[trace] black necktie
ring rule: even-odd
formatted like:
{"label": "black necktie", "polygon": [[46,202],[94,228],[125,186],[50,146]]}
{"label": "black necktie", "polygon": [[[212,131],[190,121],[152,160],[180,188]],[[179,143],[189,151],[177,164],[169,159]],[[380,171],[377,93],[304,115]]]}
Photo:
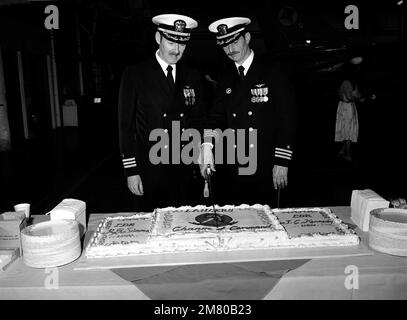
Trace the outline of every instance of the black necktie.
{"label": "black necktie", "polygon": [[244,71],[245,69],[242,65],[238,67],[239,75],[241,80],[243,80],[245,75],[244,76]]}
{"label": "black necktie", "polygon": [[175,86],[174,78],[173,77],[172,73],[173,67],[170,65],[169,64],[166,70],[167,70],[167,79],[170,87],[172,90]]}

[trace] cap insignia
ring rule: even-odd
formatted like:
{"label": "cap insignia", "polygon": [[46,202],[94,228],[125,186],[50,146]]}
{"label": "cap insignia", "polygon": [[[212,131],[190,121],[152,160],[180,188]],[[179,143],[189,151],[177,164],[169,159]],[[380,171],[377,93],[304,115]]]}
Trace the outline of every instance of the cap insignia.
{"label": "cap insignia", "polygon": [[176,20],[174,23],[175,31],[178,32],[184,32],[184,30],[186,26],[186,22],[182,20]]}
{"label": "cap insignia", "polygon": [[226,35],[228,32],[228,28],[226,24],[220,24],[217,28],[218,31],[220,35]]}

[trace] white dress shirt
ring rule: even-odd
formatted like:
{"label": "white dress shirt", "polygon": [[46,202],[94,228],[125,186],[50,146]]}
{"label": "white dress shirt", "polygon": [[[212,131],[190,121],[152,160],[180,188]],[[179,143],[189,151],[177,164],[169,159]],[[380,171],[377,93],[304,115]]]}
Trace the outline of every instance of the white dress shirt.
{"label": "white dress shirt", "polygon": [[[254,57],[254,52],[252,49],[251,52],[247,59],[241,64],[244,68],[244,75],[246,76],[247,73],[253,61]],[[235,67],[236,65],[237,70],[240,70],[238,69],[240,65],[235,62]]]}
{"label": "white dress shirt", "polygon": [[[157,50],[155,56],[156,54],[156,58],[162,69],[165,75],[166,77],[167,75],[167,68],[169,64],[164,61],[158,54],[159,50]],[[174,81],[175,83],[176,79],[176,64],[171,64],[172,68],[172,73]]]}

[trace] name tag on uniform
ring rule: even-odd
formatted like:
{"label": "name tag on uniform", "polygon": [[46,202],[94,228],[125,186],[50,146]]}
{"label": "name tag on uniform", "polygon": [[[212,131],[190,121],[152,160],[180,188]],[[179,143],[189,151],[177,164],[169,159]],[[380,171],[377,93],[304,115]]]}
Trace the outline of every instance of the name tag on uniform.
{"label": "name tag on uniform", "polygon": [[251,89],[251,102],[253,103],[257,103],[268,102],[269,100],[268,94],[269,92],[268,87],[264,84],[258,84],[255,86],[256,87]]}
{"label": "name tag on uniform", "polygon": [[191,106],[195,104],[195,100],[196,100],[195,96],[195,92],[194,89],[187,85],[188,86],[184,86],[183,91],[184,96],[185,100],[185,105],[187,106]]}

